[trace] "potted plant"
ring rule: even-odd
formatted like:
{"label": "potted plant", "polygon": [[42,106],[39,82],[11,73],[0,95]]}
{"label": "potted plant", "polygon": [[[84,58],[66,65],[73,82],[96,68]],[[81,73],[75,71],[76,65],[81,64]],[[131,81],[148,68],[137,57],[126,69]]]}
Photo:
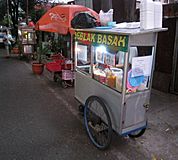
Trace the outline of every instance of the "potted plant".
{"label": "potted plant", "polygon": [[36,61],[33,61],[32,64],[32,70],[34,74],[42,75],[40,74],[42,74],[44,69],[44,65],[43,61],[45,54],[50,50],[46,47],[42,47],[42,45],[41,43],[39,47],[37,47],[36,57],[37,57]]}

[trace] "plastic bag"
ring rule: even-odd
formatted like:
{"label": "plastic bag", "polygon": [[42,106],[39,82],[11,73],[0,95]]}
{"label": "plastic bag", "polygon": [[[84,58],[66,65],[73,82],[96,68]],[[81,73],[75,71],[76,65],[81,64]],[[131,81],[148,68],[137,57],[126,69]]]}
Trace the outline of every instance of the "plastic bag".
{"label": "plastic bag", "polygon": [[71,26],[74,28],[82,29],[83,28],[92,28],[97,26],[97,23],[96,18],[89,14],[90,13],[84,12],[82,12],[78,14],[72,19],[71,24]]}
{"label": "plastic bag", "polygon": [[113,9],[111,9],[107,12],[103,12],[101,9],[99,13],[100,21],[101,25],[103,26],[107,26],[108,24],[108,22],[112,22],[113,20]]}

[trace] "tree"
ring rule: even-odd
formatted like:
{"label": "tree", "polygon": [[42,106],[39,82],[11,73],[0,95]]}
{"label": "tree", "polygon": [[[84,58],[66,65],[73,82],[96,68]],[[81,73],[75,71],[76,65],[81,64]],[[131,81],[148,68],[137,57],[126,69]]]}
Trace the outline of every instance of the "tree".
{"label": "tree", "polygon": [[0,12],[1,10],[0,15],[0,24],[3,25],[5,24],[3,22],[5,14],[7,13],[6,6],[6,1],[2,0],[0,0]]}
{"label": "tree", "polygon": [[[19,16],[21,17],[21,15],[23,19],[26,19],[27,17],[27,13],[28,13],[28,19],[29,17],[35,22],[37,22],[41,17],[47,10],[47,8],[49,0],[0,0],[0,11],[1,9],[0,16],[0,24],[9,24],[7,16],[7,9],[9,9],[9,15],[10,23],[11,27],[15,30],[15,35],[17,35],[17,31]],[[20,7],[24,12],[24,13],[22,16],[19,10]],[[35,8],[36,5],[41,6],[41,8],[37,10]],[[7,1],[9,5],[8,7],[7,5]],[[27,12],[27,8],[29,12]]]}
{"label": "tree", "polygon": [[[9,11],[11,18],[13,27],[15,31],[16,36],[17,34],[17,29],[19,17],[19,8],[23,8],[21,9],[26,12],[25,13],[23,16],[24,20],[25,18],[27,22],[28,20],[28,18],[32,16],[33,18],[33,20],[35,20],[37,15],[38,15],[34,8],[35,5],[38,4],[44,4],[48,2],[48,0],[9,0]],[[43,14],[44,12],[42,11],[38,11],[41,12]],[[28,16],[27,14],[28,12]]]}
{"label": "tree", "polygon": [[[48,4],[49,0],[28,0],[28,9],[29,13],[28,13],[31,18],[34,22],[37,22],[46,11],[46,7]],[[27,0],[20,0],[22,1],[21,4],[22,9],[26,11],[27,7]]]}
{"label": "tree", "polygon": [[13,28],[17,28],[18,22],[19,13],[18,9],[20,2],[19,0],[12,0],[10,1],[9,2],[9,11],[13,24]]}
{"label": "tree", "polygon": [[[13,22],[12,22],[11,16],[7,14],[6,13],[2,22],[3,25],[7,26],[7,27],[10,27],[11,25],[13,25]],[[10,25],[10,26],[9,26]]]}

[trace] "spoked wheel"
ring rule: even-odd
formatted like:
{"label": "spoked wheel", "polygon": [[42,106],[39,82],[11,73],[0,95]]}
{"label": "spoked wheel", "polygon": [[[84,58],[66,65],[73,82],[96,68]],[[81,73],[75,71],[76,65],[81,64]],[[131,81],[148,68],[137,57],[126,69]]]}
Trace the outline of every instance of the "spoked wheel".
{"label": "spoked wheel", "polygon": [[111,142],[112,130],[111,120],[108,112],[106,106],[100,98],[96,96],[90,96],[86,101],[84,111],[84,121],[87,133],[92,143],[98,148],[102,150],[108,148]]}
{"label": "spoked wheel", "polygon": [[78,106],[78,108],[79,112],[84,113],[84,106],[82,104]]}
{"label": "spoked wheel", "polygon": [[62,80],[61,84],[62,88],[67,88],[68,86],[67,82],[64,80]]}
{"label": "spoked wheel", "polygon": [[54,72],[53,81],[58,83],[61,84],[61,80],[62,82],[61,77],[62,76],[61,72]]}
{"label": "spoked wheel", "polygon": [[53,80],[54,82],[58,82],[58,77],[57,73],[54,73]]}
{"label": "spoked wheel", "polygon": [[139,130],[129,134],[127,135],[131,138],[137,138],[141,136],[145,133],[146,128]]}
{"label": "spoked wheel", "polygon": [[61,84],[63,88],[71,87],[75,86],[74,85],[73,81],[67,80],[62,80]]}

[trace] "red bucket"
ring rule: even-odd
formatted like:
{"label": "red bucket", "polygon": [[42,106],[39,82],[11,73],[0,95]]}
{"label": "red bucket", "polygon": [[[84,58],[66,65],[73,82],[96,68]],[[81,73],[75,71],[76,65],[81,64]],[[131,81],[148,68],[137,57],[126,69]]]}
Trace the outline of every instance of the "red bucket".
{"label": "red bucket", "polygon": [[56,72],[61,71],[61,65],[59,63],[53,62],[48,62],[50,63],[46,63],[46,69],[51,72]]}

